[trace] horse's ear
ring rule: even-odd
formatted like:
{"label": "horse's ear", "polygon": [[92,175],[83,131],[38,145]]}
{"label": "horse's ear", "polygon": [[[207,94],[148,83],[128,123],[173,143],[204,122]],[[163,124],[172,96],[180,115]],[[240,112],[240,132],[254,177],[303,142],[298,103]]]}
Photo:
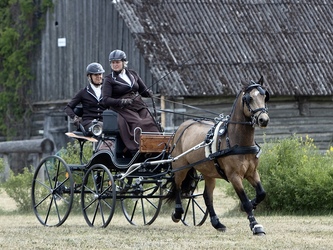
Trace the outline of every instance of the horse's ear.
{"label": "horse's ear", "polygon": [[263,82],[264,82],[262,74],[261,77],[258,82],[258,84],[262,85],[263,87]]}

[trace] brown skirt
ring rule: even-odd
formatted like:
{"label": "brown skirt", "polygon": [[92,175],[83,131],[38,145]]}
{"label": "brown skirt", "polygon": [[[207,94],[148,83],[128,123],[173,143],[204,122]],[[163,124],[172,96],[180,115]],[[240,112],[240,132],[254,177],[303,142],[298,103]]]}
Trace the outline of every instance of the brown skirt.
{"label": "brown skirt", "polygon": [[[121,98],[132,98],[133,100],[132,105],[126,107],[120,108],[111,108],[118,113],[118,125],[120,133],[121,138],[128,150],[133,152],[138,150],[139,146],[134,140],[134,129],[138,127],[141,128],[142,132],[161,132],[155,120],[149,111],[146,104],[139,95],[135,96],[131,95],[126,95]],[[138,135],[136,135],[136,140],[139,140]]]}

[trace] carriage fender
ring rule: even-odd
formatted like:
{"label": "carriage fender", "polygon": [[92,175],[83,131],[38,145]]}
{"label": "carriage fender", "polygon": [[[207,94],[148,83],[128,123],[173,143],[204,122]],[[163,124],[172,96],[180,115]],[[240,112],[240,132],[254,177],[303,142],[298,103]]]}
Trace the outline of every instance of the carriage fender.
{"label": "carriage fender", "polygon": [[93,165],[98,164],[102,164],[109,168],[113,168],[114,167],[113,158],[113,153],[109,150],[101,150],[94,154],[89,162],[86,167],[88,168]]}

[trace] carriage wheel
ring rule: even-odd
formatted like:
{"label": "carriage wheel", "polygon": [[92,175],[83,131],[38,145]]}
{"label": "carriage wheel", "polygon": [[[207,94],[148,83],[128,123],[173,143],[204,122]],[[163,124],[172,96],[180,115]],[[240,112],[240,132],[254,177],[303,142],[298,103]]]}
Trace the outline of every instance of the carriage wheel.
{"label": "carriage wheel", "polygon": [[123,213],[128,222],[133,225],[151,225],[156,219],[160,211],[162,204],[162,189],[159,183],[156,182],[156,179],[147,180],[139,177],[137,178],[127,178],[120,183],[121,188],[125,185],[131,188],[125,192],[127,192],[125,196],[121,198],[121,205]]}
{"label": "carriage wheel", "polygon": [[181,219],[182,223],[187,226],[200,226],[204,223],[207,218],[208,214],[208,211],[205,204],[203,196],[204,186],[203,178],[201,174],[199,176],[196,171],[193,177],[193,184],[192,182],[193,189],[187,194],[183,194],[183,197],[182,197],[184,209],[184,213]]}
{"label": "carriage wheel", "polygon": [[63,224],[68,217],[72,207],[74,195],[73,182],[72,175],[69,168],[63,159],[57,156],[48,156],[42,160],[36,169],[34,174],[31,193],[33,210],[40,223],[46,226],[59,226]]}
{"label": "carriage wheel", "polygon": [[108,168],[101,164],[95,164],[89,168],[86,174],[85,174],[81,191],[81,201],[82,211],[85,219],[88,225],[92,227],[106,227],[110,222],[113,216],[115,208],[116,200],[116,188],[113,177],[111,173]]}

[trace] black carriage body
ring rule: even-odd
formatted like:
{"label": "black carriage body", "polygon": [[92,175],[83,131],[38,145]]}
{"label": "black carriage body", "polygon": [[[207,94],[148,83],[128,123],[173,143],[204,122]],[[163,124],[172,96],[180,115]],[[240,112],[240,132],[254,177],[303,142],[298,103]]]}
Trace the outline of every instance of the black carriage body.
{"label": "black carriage body", "polygon": [[[152,133],[142,134],[139,140],[140,146],[135,156],[125,151],[126,147],[120,138],[117,120],[118,114],[108,109],[103,115],[103,134],[97,137],[88,137],[75,131],[75,133],[65,133],[78,140],[80,145],[80,164],[68,164],[58,156],[50,156],[45,158],[36,169],[32,186],[32,201],[34,212],[41,224],[48,226],[59,226],[63,224],[71,211],[74,194],[81,193],[81,208],[87,224],[92,227],[106,227],[110,222],[114,213],[116,201],[120,202],[123,213],[129,223],[135,225],[149,225],[153,223],[159,214],[163,201],[169,191],[169,184],[173,182],[173,173],[171,169],[171,160],[169,154],[169,149],[173,135],[157,134]],[[83,146],[86,142],[91,142],[95,144],[95,151],[87,164],[82,160]],[[202,194],[195,194],[194,190],[201,179],[197,177],[195,186],[188,197],[188,207],[191,202],[197,206],[197,200]],[[200,207],[200,213],[204,212],[200,220],[192,223],[200,226],[205,220],[207,216],[206,210]],[[188,225],[188,220],[183,219],[183,223]],[[184,218],[189,214],[187,209]]]}

